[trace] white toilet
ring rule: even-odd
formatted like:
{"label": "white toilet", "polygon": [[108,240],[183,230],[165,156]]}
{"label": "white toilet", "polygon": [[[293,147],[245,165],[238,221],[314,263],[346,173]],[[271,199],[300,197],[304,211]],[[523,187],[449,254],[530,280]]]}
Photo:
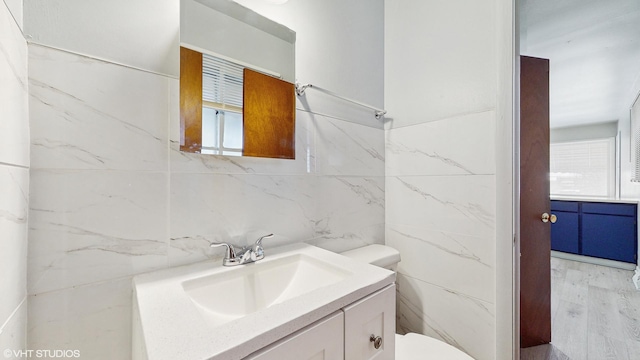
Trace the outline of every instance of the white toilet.
{"label": "white toilet", "polygon": [[[396,334],[396,342],[395,346],[396,352],[395,360],[424,359],[453,360],[474,360],[473,358],[456,348],[439,340],[423,335],[412,333],[401,335]],[[391,270],[396,272],[396,267],[400,260],[400,255],[397,250],[387,246],[381,245],[371,245],[352,250],[342,253],[342,255]]]}

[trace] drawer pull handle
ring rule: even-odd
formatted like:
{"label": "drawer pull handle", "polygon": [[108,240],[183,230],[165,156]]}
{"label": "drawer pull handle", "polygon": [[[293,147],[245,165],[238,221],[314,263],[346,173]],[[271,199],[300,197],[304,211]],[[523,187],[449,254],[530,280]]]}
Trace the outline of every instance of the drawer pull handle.
{"label": "drawer pull handle", "polygon": [[376,336],[372,334],[370,337],[370,342],[373,342],[374,346],[375,349],[379,349],[381,347],[382,343],[382,339],[380,336]]}

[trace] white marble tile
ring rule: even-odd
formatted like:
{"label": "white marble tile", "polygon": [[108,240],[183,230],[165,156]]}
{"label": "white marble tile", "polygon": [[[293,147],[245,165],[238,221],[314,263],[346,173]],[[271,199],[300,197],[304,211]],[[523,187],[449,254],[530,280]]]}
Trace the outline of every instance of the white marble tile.
{"label": "white marble tile", "polygon": [[295,159],[283,159],[227,156],[205,155],[182,152],[179,150],[180,144],[180,135],[179,110],[174,109],[179,106],[178,95],[172,95],[178,91],[177,85],[172,84],[171,132],[171,151],[170,166],[172,172],[211,173],[222,174],[272,174],[277,175],[315,173],[316,169],[316,152],[315,125],[311,114],[301,111],[296,111],[296,140]]}
{"label": "white marble tile", "polygon": [[[321,92],[314,89],[309,89],[301,96],[297,96],[296,108],[303,111],[313,113],[317,115],[338,119],[360,125],[380,129],[384,129],[385,119],[375,119],[375,111],[368,106],[361,106],[342,99],[338,97]],[[349,97],[345,91],[341,93],[337,89],[326,89],[334,92],[340,96]],[[383,104],[375,105],[371,100],[369,104],[379,109],[383,108]],[[354,97],[350,98],[354,100],[364,102],[364,100],[359,100]]]}
{"label": "white marble tile", "polygon": [[495,230],[495,175],[468,175],[466,176],[424,176],[386,177],[386,222],[390,224],[419,226],[435,230],[493,239]]}
{"label": "white marble tile", "polygon": [[171,175],[170,225],[171,248],[170,252],[171,264],[175,265],[194,262],[222,255],[222,249],[209,249],[209,243],[215,241],[229,242],[235,245],[247,245],[262,235],[274,233],[275,237],[265,242],[265,249],[283,244],[303,241],[312,237],[316,223],[315,212],[315,202],[317,195],[314,188],[314,176],[223,175],[217,174],[191,174],[175,173]]}
{"label": "white marble tile", "polygon": [[495,360],[495,306],[491,303],[486,302],[449,290],[445,289],[399,274],[397,278],[398,295],[397,300],[399,331],[403,333],[412,332],[424,334],[444,341],[462,350],[478,360]]}
{"label": "white marble tile", "polygon": [[370,244],[379,243],[384,243],[384,216],[385,206],[384,177],[356,177],[334,176],[323,176],[317,178],[317,184],[315,188],[315,196],[317,200],[317,207],[314,226],[314,238],[306,242],[332,251],[340,252]]}
{"label": "white marble tile", "polygon": [[27,227],[29,187],[29,169],[0,165],[0,214],[0,275],[0,317],[0,325],[4,322],[26,296],[27,250]]}
{"label": "white marble tile", "polygon": [[[24,299],[12,314],[11,318],[8,319],[4,325],[0,324],[0,351],[2,351],[3,359],[23,359],[25,358],[20,351],[27,349],[27,298],[22,298]],[[0,321],[4,322],[6,320],[2,318]]]}
{"label": "white marble tile", "polygon": [[491,303],[495,303],[495,238],[484,238],[451,233],[415,226],[387,224],[385,243],[399,251],[401,255],[401,261],[398,266],[398,272],[447,289],[458,293],[462,293]]}
{"label": "white marble tile", "polygon": [[169,81],[167,77],[36,45],[29,45],[29,76],[32,168],[142,170],[164,170],[168,169]]}
{"label": "white marble tile", "polygon": [[383,130],[319,115],[310,115],[317,129],[317,173],[323,175],[350,175],[373,176],[384,176],[385,151],[384,136]]}
{"label": "white marble tile", "polygon": [[114,359],[131,359],[131,334],[132,290],[131,277],[118,280],[77,287],[30,296],[28,309],[28,349],[48,349],[79,350],[81,359],[109,360]]}
{"label": "white marble tile", "polygon": [[4,0],[5,3],[7,7],[8,8],[20,29],[22,29],[23,25],[23,1],[21,0]]}
{"label": "white marble tile", "polygon": [[454,2],[446,1],[433,3],[415,0],[402,0],[385,3],[385,66],[384,99],[393,128],[492,109],[496,106],[498,79],[496,14],[495,5],[489,1],[463,0]]}
{"label": "white marble tile", "polygon": [[28,287],[30,295],[130,275],[165,267],[167,263],[168,239],[168,179],[166,173],[147,173],[88,171],[63,171],[31,170],[31,195],[29,229]]}
{"label": "white marble tile", "polygon": [[179,1],[171,0],[112,0],[107,2],[99,0],[68,0],[62,1],[30,0],[24,2],[24,29],[33,42],[119,63],[157,73],[179,77],[179,51],[180,9]]}
{"label": "white marble tile", "polygon": [[386,176],[415,175],[445,175],[468,174],[495,174],[495,111],[487,111],[458,117],[388,130],[386,132]]}
{"label": "white marble tile", "polygon": [[29,166],[29,132],[27,78],[27,45],[19,28],[5,4],[0,4],[0,141],[0,162],[25,166]]}

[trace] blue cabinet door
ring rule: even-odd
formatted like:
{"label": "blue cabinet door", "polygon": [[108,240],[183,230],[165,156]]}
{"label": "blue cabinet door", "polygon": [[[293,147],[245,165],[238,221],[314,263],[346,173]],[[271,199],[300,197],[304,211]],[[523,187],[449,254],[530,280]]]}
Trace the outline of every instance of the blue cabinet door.
{"label": "blue cabinet door", "polygon": [[553,212],[557,217],[557,221],[555,224],[551,224],[551,249],[557,251],[579,254],[579,215],[575,212],[553,211]]}
{"label": "blue cabinet door", "polygon": [[636,262],[635,258],[636,250],[636,217],[595,214],[590,214],[582,213],[582,254],[585,255],[632,263]]}

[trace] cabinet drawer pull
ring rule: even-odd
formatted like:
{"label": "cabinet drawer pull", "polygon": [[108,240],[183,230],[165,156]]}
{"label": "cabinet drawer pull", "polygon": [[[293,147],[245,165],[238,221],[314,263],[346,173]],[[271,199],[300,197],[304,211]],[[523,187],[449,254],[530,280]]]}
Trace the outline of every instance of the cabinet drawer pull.
{"label": "cabinet drawer pull", "polygon": [[379,349],[381,347],[382,343],[382,339],[380,336],[376,336],[372,334],[370,337],[370,342],[372,342],[374,343],[374,347],[375,349]]}

